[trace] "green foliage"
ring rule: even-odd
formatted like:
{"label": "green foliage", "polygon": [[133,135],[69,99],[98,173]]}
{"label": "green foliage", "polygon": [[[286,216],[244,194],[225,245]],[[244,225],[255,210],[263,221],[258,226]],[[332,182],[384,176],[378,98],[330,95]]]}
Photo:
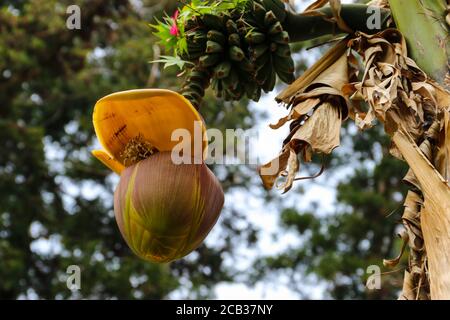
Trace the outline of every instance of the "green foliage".
{"label": "green foliage", "polygon": [[186,64],[191,64],[190,62],[182,60],[179,56],[169,56],[163,55],[157,60],[153,60],[152,63],[163,63],[164,65],[164,69],[168,68],[172,66],[176,66],[179,68],[177,69],[183,70]]}
{"label": "green foliage", "polygon": [[[150,24],[150,26],[154,28],[154,34],[160,39],[160,43],[165,47],[168,52],[173,52],[176,56],[188,52],[187,41],[184,28],[188,20],[190,20],[198,16],[209,15],[207,14],[216,15],[229,11],[235,11],[242,12],[250,0],[235,0],[215,1],[193,0],[189,4],[185,4],[182,8],[171,16],[165,14],[163,21],[157,20],[158,24]],[[178,32],[177,36],[171,33],[171,28],[176,26]]]}
{"label": "green foliage", "polygon": [[[151,24],[149,25],[155,29],[154,33],[160,40],[160,44],[164,46],[168,52],[172,51],[176,55],[187,51],[187,44],[186,39],[184,35],[184,21],[180,21],[174,16],[171,17],[166,14],[163,19],[163,22],[157,20],[158,24]],[[170,33],[173,27],[179,35]]]}

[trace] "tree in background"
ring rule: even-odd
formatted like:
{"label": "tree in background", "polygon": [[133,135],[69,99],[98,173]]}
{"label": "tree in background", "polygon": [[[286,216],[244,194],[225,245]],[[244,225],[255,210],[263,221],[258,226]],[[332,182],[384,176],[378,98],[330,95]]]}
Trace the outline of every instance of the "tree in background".
{"label": "tree in background", "polygon": [[[155,41],[147,24],[164,11],[175,11],[176,1],[143,1],[139,7],[127,0],[107,1],[76,1],[82,12],[81,30],[67,30],[66,25],[66,9],[74,1],[2,1],[0,8],[0,119],[2,152],[0,158],[0,297],[12,299],[17,297],[66,298],[72,295],[65,283],[66,270],[69,265],[80,265],[82,272],[82,289],[74,297],[95,298],[164,298],[179,287],[186,289],[180,294],[193,298],[211,295],[214,283],[231,280],[229,272],[223,265],[224,257],[232,257],[233,244],[244,240],[256,231],[251,227],[237,227],[245,217],[230,206],[223,215],[221,241],[213,246],[204,245],[188,258],[169,265],[157,265],[141,261],[131,254],[118,232],[112,209],[112,193],[116,180],[88,153],[93,144],[92,107],[99,98],[111,92],[148,86],[177,89],[178,84],[175,73],[162,74],[148,62],[154,58]],[[215,127],[221,129],[236,127],[247,128],[253,125],[256,116],[246,108],[246,102],[218,104],[211,99],[205,105],[203,116]],[[238,168],[218,173],[225,189],[247,184],[248,174]],[[44,250],[49,242],[52,251]]]}

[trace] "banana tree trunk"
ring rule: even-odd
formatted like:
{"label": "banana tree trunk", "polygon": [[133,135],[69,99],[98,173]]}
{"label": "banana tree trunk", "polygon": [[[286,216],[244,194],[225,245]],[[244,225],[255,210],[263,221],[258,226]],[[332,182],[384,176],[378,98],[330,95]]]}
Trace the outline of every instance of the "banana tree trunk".
{"label": "banana tree trunk", "polygon": [[[448,183],[447,165],[437,169],[432,165],[437,163],[439,159],[426,158],[422,151],[405,132],[401,130],[392,137],[394,142],[411,168],[420,184],[424,200],[420,210],[422,230],[426,251],[431,299],[450,299],[450,189]],[[449,89],[450,44],[448,40],[449,32],[449,27],[446,22],[446,9],[447,5],[445,0],[389,0],[390,5],[397,27],[404,35],[408,44],[409,56],[432,78],[443,86]],[[439,153],[437,147],[433,146],[432,156],[436,157]],[[404,290],[408,290],[409,285],[405,283]]]}
{"label": "banana tree trunk", "polygon": [[446,20],[447,8],[446,0],[389,0],[392,13],[398,29],[400,30],[407,40],[410,57],[431,77],[442,85],[450,89],[449,84],[445,79],[450,76],[449,70],[450,62],[450,55],[449,26]]}

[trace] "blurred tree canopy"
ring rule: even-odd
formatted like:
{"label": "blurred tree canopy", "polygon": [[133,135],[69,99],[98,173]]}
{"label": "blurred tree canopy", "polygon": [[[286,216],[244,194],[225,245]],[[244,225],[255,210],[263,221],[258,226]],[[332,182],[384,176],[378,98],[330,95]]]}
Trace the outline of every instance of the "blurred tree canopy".
{"label": "blurred tree canopy", "polygon": [[[148,25],[165,10],[170,12],[176,9],[176,1],[146,1],[136,4],[126,0],[68,1],[53,0],[47,1],[34,0],[30,1],[2,1],[0,9],[0,120],[2,150],[0,157],[0,298],[34,297],[45,298],[66,298],[72,295],[65,283],[66,269],[69,265],[80,265],[82,272],[82,289],[75,297],[98,298],[163,298],[183,284],[188,290],[187,297],[210,296],[213,283],[229,280],[230,276],[222,266],[223,252],[230,253],[232,239],[238,240],[242,233],[233,227],[236,220],[243,219],[232,212],[223,219],[229,221],[229,228],[221,243],[212,248],[203,246],[187,259],[168,265],[157,265],[144,262],[133,256],[117,230],[112,209],[112,195],[117,179],[89,154],[94,140],[91,118],[93,107],[98,99],[112,92],[149,86],[176,89],[179,84],[175,73],[151,72],[155,40]],[[211,100],[204,108],[203,114],[209,124],[217,128],[250,127],[255,119],[245,105],[218,104]],[[66,29],[67,7],[75,3],[81,7],[81,30]],[[55,252],[42,252],[42,239],[61,247]],[[232,181],[235,175],[241,176],[244,184],[246,179],[243,173],[231,171],[221,175],[224,181]],[[249,228],[243,234],[253,231]]]}
{"label": "blurred tree canopy", "polygon": [[[185,259],[166,265],[157,265],[140,260],[131,253],[117,230],[112,209],[112,195],[117,179],[88,153],[95,141],[91,120],[93,106],[99,98],[112,92],[136,88],[157,87],[177,90],[181,83],[174,70],[162,70],[149,63],[159,52],[148,24],[165,11],[174,12],[178,1],[79,0],[17,1],[0,1],[0,144],[2,148],[0,155],[0,298],[134,298],[161,299],[178,290],[180,297],[191,298],[212,297],[215,283],[238,280],[233,266],[224,263],[225,259],[235,260],[234,249],[237,244],[251,247],[258,241],[258,231],[247,219],[244,212],[239,212],[230,203],[225,209],[220,220],[219,241],[201,247]],[[347,150],[333,158],[328,173],[349,165],[350,157],[355,170],[339,184],[337,211],[325,216],[311,208],[311,212],[300,212],[295,208],[286,208],[280,203],[278,212],[272,213],[281,217],[280,233],[288,229],[302,239],[302,245],[274,255],[267,251],[243,277],[250,284],[281,272],[292,275],[292,287],[307,297],[301,285],[305,275],[327,283],[327,296],[338,298],[391,298],[395,296],[401,274],[384,277],[388,283],[379,291],[368,291],[364,288],[365,268],[397,253],[399,241],[394,241],[395,227],[398,222],[399,191],[404,167],[387,156],[387,140],[375,129],[364,134],[345,131]],[[258,116],[249,110],[247,100],[233,105],[208,97],[201,111],[210,128],[252,128]],[[251,192],[256,174],[243,165],[214,168],[227,193],[233,190]],[[80,265],[82,272],[82,289],[74,294],[66,286],[66,270],[69,265]],[[81,9],[81,30],[70,30],[66,28],[67,6],[77,4]],[[302,197],[300,188],[295,197]]]}

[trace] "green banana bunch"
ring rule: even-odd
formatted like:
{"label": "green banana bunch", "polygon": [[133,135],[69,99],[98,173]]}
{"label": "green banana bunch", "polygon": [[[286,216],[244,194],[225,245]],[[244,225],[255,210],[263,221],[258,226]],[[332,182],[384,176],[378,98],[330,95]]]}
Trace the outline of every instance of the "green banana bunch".
{"label": "green banana bunch", "polygon": [[181,93],[197,107],[200,103],[205,89],[210,84],[216,95],[228,101],[241,99],[245,94],[248,98],[257,100],[260,96],[260,90],[254,86],[255,68],[248,58],[248,48],[244,40],[244,35],[235,22],[238,17],[233,17],[232,13],[225,13],[221,15],[205,14],[189,21],[186,25],[187,52],[182,54],[181,58],[194,63],[195,67],[189,71]]}
{"label": "green banana bunch", "polygon": [[205,14],[191,18],[185,25],[185,31],[187,43],[187,51],[181,54],[182,59],[192,62],[194,67],[188,71],[186,81],[183,87],[182,94],[198,107],[201,102],[205,90],[210,84],[216,96],[227,101],[238,100],[245,96],[255,101],[259,100],[262,90],[266,92],[273,90],[277,77],[288,84],[294,80],[294,66],[289,45],[289,34],[283,30],[282,23],[286,17],[286,13],[283,2],[279,0],[255,0],[248,2],[248,7],[244,14],[231,11],[223,12],[217,15]]}
{"label": "green banana bunch", "polygon": [[199,106],[203,98],[205,93],[205,89],[207,89],[210,83],[210,76],[207,70],[201,68],[196,66],[189,71],[182,89],[182,95],[190,101],[195,107]]}
{"label": "green banana bunch", "polygon": [[282,23],[287,15],[284,9],[284,5],[280,5],[280,1],[268,0],[262,1],[253,1],[253,19],[247,19],[247,23],[251,24],[251,31],[246,35],[245,39],[249,47],[250,59],[256,67],[256,75],[255,79],[257,83],[266,93],[272,91],[275,85],[277,76],[282,81],[286,83],[291,83],[295,80],[294,73],[294,63],[292,59],[289,44],[289,34],[283,30]]}

